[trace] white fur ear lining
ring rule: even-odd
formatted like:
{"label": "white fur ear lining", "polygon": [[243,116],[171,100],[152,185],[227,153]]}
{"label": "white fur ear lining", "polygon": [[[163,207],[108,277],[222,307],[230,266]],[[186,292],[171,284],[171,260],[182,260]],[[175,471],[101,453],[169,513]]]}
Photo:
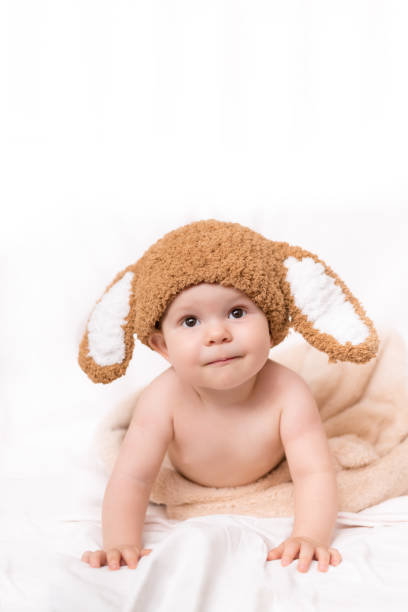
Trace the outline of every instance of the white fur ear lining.
{"label": "white fur ear lining", "polygon": [[88,343],[89,351],[88,355],[100,366],[106,366],[118,363],[122,363],[125,357],[125,352],[124,331],[122,326],[126,323],[125,319],[129,312],[130,306],[129,300],[134,273],[128,271],[123,277],[110,288],[96,305],[93,311],[88,324]]}
{"label": "white fur ear lining", "polygon": [[301,260],[291,256],[284,260],[284,264],[288,270],[287,277],[295,303],[304,315],[312,322],[315,329],[321,332],[329,334],[342,344],[349,342],[355,345],[362,343],[369,335],[369,330],[367,326],[359,317],[339,286],[335,284],[334,279],[325,273],[325,269],[320,263],[316,263],[311,257],[306,257]]}

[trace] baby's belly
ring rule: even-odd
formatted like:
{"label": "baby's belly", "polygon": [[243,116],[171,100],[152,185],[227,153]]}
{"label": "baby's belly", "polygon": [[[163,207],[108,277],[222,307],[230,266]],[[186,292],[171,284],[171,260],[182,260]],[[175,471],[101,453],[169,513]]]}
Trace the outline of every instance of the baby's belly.
{"label": "baby's belly", "polygon": [[262,454],[254,454],[248,453],[244,456],[230,452],[225,454],[221,452],[212,456],[202,452],[202,459],[198,451],[195,458],[189,457],[184,452],[184,457],[172,443],[168,449],[167,456],[174,469],[190,480],[201,485],[211,487],[230,487],[250,484],[268,473],[278,465],[286,455],[281,444],[272,449],[269,449]]}

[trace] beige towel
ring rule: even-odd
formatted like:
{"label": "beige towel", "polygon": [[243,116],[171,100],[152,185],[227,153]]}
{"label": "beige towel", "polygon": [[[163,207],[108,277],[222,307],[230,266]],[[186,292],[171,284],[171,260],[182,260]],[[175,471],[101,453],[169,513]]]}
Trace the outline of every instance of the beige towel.
{"label": "beige towel", "polygon": [[[339,493],[339,511],[356,512],[390,498],[408,493],[408,373],[406,344],[395,330],[385,329],[379,334],[380,345],[377,357],[364,364],[345,362],[329,363],[327,355],[303,341],[294,346],[277,347],[271,353],[271,358],[287,366],[304,378],[314,394],[335,460]],[[175,471],[166,453],[160,472],[151,490],[150,501],[166,505],[166,515],[173,520],[209,514],[238,514],[269,517],[293,516],[294,510],[294,487],[285,459],[266,476],[248,485],[233,487],[211,488],[194,483]],[[96,438],[98,451],[108,473],[112,470],[120,445],[130,421],[139,390],[114,409],[100,425]]]}

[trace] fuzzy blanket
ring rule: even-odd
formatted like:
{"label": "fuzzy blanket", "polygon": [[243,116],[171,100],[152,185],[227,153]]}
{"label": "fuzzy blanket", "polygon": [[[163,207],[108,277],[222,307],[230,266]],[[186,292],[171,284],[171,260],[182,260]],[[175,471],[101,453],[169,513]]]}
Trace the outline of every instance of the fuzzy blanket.
{"label": "fuzzy blanket", "polygon": [[[357,512],[390,498],[408,494],[408,373],[406,344],[395,330],[385,329],[379,333],[380,343],[377,357],[364,364],[345,362],[329,363],[326,355],[303,341],[292,347],[284,346],[273,349],[271,358],[294,370],[305,379],[314,394],[329,441],[330,448],[335,460],[339,493],[339,512]],[[168,518],[181,519],[210,514],[236,514],[269,517],[293,516],[294,510],[294,487],[285,459],[269,473],[249,485],[215,488],[199,485],[185,478],[175,470],[166,454],[160,471],[151,491],[150,501],[165,505]],[[121,443],[131,419],[139,389],[135,394],[120,403],[102,422],[98,428],[95,441],[98,452],[108,473],[112,470]]]}

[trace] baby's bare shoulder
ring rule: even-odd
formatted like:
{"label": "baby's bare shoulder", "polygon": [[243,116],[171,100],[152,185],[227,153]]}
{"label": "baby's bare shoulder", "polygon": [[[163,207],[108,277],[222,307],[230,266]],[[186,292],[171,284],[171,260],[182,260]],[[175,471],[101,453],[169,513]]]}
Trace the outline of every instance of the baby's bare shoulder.
{"label": "baby's bare shoulder", "polygon": [[135,428],[151,427],[152,429],[161,430],[166,438],[169,431],[174,435],[173,427],[174,387],[171,382],[170,378],[165,372],[155,378],[138,392],[134,402],[133,412],[130,424],[128,429],[131,431]]}
{"label": "baby's bare shoulder", "polygon": [[295,396],[306,395],[311,395],[311,390],[308,384],[304,378],[296,372],[288,367],[276,361],[271,361],[270,369],[271,368],[270,381],[277,381],[280,386],[282,393],[282,397],[286,396],[291,399]]}
{"label": "baby's bare shoulder", "polygon": [[284,391],[282,394],[280,421],[280,427],[281,439],[285,446],[292,439],[297,438],[299,434],[304,433],[307,429],[321,425],[321,421],[318,407],[310,386],[307,382],[301,375],[283,365],[284,368],[281,372],[284,380]]}
{"label": "baby's bare shoulder", "polygon": [[160,404],[161,408],[171,413],[177,397],[178,389],[178,382],[176,377],[172,368],[169,368],[163,372],[152,380],[149,384],[142,389],[138,399],[142,399],[145,404],[150,403],[156,405]]}
{"label": "baby's bare shoulder", "polygon": [[150,383],[146,388],[150,388],[161,391],[165,391],[169,392],[172,397],[175,394],[178,388],[178,380],[175,374],[173,367],[169,367],[159,375],[153,379]]}
{"label": "baby's bare shoulder", "polygon": [[277,361],[270,359],[269,358],[267,364],[268,368],[266,371],[267,376],[269,380],[276,380],[283,383],[293,382],[300,377],[295,371]]}

